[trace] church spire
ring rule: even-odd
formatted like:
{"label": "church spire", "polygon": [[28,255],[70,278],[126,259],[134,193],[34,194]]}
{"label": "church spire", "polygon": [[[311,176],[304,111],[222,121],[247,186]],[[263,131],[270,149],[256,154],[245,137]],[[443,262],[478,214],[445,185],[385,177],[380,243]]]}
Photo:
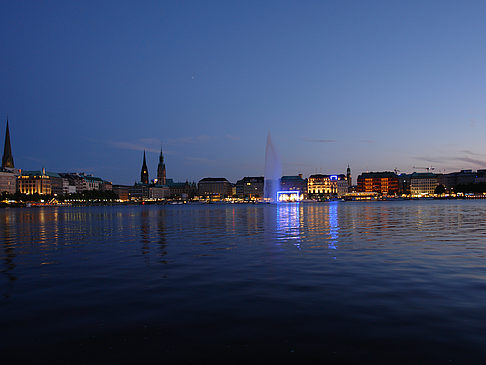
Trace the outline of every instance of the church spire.
{"label": "church spire", "polygon": [[166,183],[166,170],[165,166],[163,153],[162,150],[162,145],[161,148],[159,159],[159,162],[157,170],[157,183],[160,185],[165,185]]}
{"label": "church spire", "polygon": [[8,117],[7,119],[6,131],[5,138],[4,151],[2,159],[2,168],[14,168],[14,162],[11,150],[10,137],[9,130]]}
{"label": "church spire", "polygon": [[144,149],[143,162],[141,173],[141,182],[144,184],[148,184],[149,182],[148,168],[147,168],[145,151]]}

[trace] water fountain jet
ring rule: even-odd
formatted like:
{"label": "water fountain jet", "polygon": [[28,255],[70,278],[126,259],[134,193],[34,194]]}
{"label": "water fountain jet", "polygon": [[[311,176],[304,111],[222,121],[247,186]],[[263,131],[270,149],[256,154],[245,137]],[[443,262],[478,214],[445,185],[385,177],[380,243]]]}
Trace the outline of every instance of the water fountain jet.
{"label": "water fountain jet", "polygon": [[282,170],[280,158],[278,155],[272,142],[270,131],[267,136],[265,156],[264,184],[264,201],[269,202],[277,202],[277,193],[280,189],[280,181],[282,174]]}

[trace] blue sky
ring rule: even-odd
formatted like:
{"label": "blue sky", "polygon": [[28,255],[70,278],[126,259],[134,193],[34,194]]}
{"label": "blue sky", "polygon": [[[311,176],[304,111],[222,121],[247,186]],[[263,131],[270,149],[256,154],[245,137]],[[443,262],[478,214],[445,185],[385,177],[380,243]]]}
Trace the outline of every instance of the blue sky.
{"label": "blue sky", "polygon": [[0,114],[2,135],[8,113],[15,165],[28,170],[44,167],[52,171],[85,171],[118,183],[131,183],[139,179],[143,152],[146,148],[150,178],[155,176],[161,142],[164,148],[168,176],[178,180],[196,180],[209,176],[223,176],[234,182],[243,176],[263,174],[266,136],[269,131],[281,156],[284,174],[344,173],[349,162],[355,177],[362,171],[392,170],[413,171],[413,166],[433,166],[439,171],[486,168],[486,51],[486,3],[478,1],[171,1],[121,2],[5,1],[0,3]]}

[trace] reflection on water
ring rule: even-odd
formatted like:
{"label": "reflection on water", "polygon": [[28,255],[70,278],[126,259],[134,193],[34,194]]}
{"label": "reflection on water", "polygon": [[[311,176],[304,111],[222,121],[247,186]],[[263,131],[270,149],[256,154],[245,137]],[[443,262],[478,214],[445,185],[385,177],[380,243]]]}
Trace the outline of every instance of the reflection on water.
{"label": "reflection on water", "polygon": [[277,240],[295,240],[294,244],[298,247],[300,246],[301,232],[300,207],[300,203],[282,203],[277,205],[277,216],[276,220],[277,224]]}
{"label": "reflection on water", "polygon": [[[269,353],[282,350],[287,355],[293,349],[321,358],[324,348],[341,356],[358,347],[382,355],[384,348],[392,348],[403,357],[412,354],[416,342],[421,355],[447,354],[453,361],[474,354],[485,355],[486,297],[486,204],[482,202],[411,202],[340,203],[260,205],[214,205],[33,208],[0,210],[0,328],[9,335],[2,345],[10,348],[35,347],[37,352],[45,348],[63,349],[70,357],[83,345],[86,352],[93,337],[108,336],[99,343],[119,344],[118,352],[140,348],[140,342],[127,346],[127,336],[109,337],[117,333],[141,333],[144,342],[146,328],[154,328],[152,346],[144,345],[149,352],[162,351],[159,358],[167,354],[160,344],[184,349],[176,355],[187,356],[186,345],[204,343],[209,352],[218,354],[221,349],[255,349],[260,343],[269,346]],[[62,346],[52,346],[57,340]]]}
{"label": "reflection on water", "polygon": [[[338,241],[339,235],[338,209],[338,202],[331,202],[328,207],[329,217],[328,221],[329,223],[329,235],[330,239],[328,245],[329,249],[335,250],[337,247],[336,245]],[[336,259],[335,255],[333,258]]]}

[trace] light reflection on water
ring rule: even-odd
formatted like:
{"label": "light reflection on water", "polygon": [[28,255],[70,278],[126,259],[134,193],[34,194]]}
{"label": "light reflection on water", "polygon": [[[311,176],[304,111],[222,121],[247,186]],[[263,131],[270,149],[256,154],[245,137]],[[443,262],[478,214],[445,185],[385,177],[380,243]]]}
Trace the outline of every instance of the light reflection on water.
{"label": "light reflection on water", "polygon": [[[482,202],[413,202],[398,202],[253,205],[229,205],[6,209],[0,211],[0,327],[9,335],[6,344],[15,347],[18,342],[32,345],[38,341],[78,341],[85,336],[147,325],[162,329],[159,340],[177,346],[189,340],[196,343],[203,338],[214,338],[210,348],[217,352],[217,343],[234,346],[241,341],[254,346],[269,339],[277,344],[292,343],[293,348],[306,345],[311,353],[319,354],[324,345],[336,349],[344,343],[352,348],[371,339],[369,351],[381,351],[376,344],[410,344],[417,339],[445,353],[458,346],[457,354],[484,354],[486,315],[483,307],[486,300],[486,205]],[[413,353],[414,349],[404,345],[401,355]],[[191,328],[179,336],[177,328]]]}

